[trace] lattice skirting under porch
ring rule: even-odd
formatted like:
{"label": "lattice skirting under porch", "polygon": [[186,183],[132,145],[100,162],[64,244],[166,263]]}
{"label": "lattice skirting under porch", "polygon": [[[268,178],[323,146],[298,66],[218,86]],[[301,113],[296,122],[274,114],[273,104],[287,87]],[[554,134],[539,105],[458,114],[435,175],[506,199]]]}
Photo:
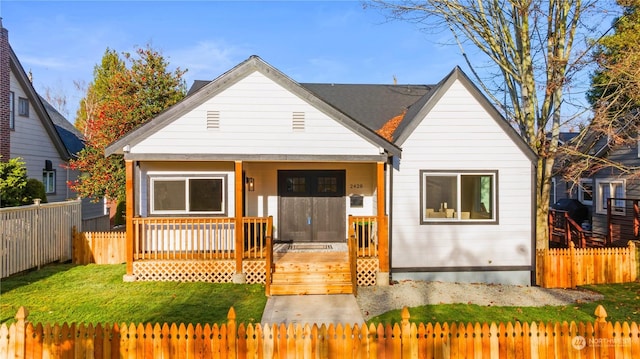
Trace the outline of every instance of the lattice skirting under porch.
{"label": "lattice skirting under porch", "polygon": [[244,260],[243,263],[243,271],[246,275],[246,283],[255,283],[264,284],[266,280],[266,260]]}
{"label": "lattice skirting under porch", "polygon": [[235,260],[229,260],[155,260],[153,261],[138,261],[133,263],[133,273],[137,280],[142,281],[169,281],[192,282],[204,282],[219,283],[232,282],[233,276],[235,272]]}
{"label": "lattice skirting under porch", "polygon": [[373,286],[377,284],[377,275],[379,266],[379,262],[378,258],[357,258],[357,286]]}
{"label": "lattice skirting under porch", "polygon": [[[138,261],[133,263],[133,274],[138,281],[165,281],[198,282],[225,283],[232,282],[235,271],[235,260],[157,260],[155,261]],[[377,271],[379,263],[377,258],[357,258],[357,286],[371,286],[376,285]],[[264,284],[266,279],[265,260],[244,260],[243,265],[243,271],[246,276],[246,282],[250,284]]]}

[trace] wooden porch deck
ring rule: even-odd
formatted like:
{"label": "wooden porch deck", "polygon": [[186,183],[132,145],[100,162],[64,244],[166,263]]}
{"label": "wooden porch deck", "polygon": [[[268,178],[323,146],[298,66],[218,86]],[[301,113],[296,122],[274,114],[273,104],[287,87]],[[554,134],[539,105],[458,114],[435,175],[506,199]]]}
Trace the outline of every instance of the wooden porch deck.
{"label": "wooden porch deck", "polygon": [[[311,293],[349,293],[345,283],[350,281],[352,287],[359,285],[375,285],[381,261],[379,255],[379,237],[377,217],[368,216],[364,217],[349,217],[349,246],[340,242],[342,252],[328,252],[324,250],[313,250],[314,243],[307,243],[308,253],[293,253],[289,251],[282,251],[282,247],[292,243],[276,243],[275,249],[272,240],[272,218],[244,218],[239,222],[232,218],[211,218],[207,217],[191,218],[133,218],[128,251],[129,254],[127,274],[136,280],[229,282],[236,280],[239,274],[244,274],[247,283],[271,283],[271,275],[274,274],[276,293],[285,293],[278,289],[278,280],[288,283],[299,282],[298,294]],[[309,287],[312,279],[317,281],[317,285]],[[283,279],[283,273],[291,274],[287,279]],[[336,275],[336,271],[349,271]],[[335,284],[327,284],[336,279]],[[297,246],[306,246],[302,242]],[[243,252],[236,251],[241,247]]]}

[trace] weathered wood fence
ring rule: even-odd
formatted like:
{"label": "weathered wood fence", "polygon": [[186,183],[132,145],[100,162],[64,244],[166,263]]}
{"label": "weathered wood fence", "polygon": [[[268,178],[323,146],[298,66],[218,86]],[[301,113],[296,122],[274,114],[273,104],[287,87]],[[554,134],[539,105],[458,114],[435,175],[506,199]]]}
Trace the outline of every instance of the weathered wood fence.
{"label": "weathered wood fence", "polygon": [[16,316],[16,322],[9,327],[4,323],[0,328],[0,358],[257,358],[537,358],[640,358],[640,333],[637,323],[607,323],[605,308],[599,307],[595,312],[600,315],[594,323],[534,323],[434,324],[411,323],[407,308],[403,309],[401,323],[392,325],[324,325],[274,324],[265,326],[236,324],[234,309],[230,309],[227,323],[219,325],[149,324],[92,325],[78,324],[28,324],[26,310],[22,307]]}
{"label": "weathered wood fence", "polygon": [[16,273],[35,268],[53,262],[70,260],[72,255],[72,227],[81,228],[82,220],[81,199],[71,201],[6,208],[0,208],[0,278],[4,278]]}
{"label": "weathered wood fence", "polygon": [[91,263],[100,264],[118,264],[126,262],[126,232],[119,231],[103,232],[77,232],[74,226],[73,233],[73,263],[82,265]]}
{"label": "weathered wood fence", "polygon": [[632,282],[637,280],[636,250],[634,242],[630,241],[627,248],[575,248],[574,242],[569,242],[569,248],[557,249],[547,249],[537,251],[536,272],[536,284],[546,288],[574,288],[579,285]]}

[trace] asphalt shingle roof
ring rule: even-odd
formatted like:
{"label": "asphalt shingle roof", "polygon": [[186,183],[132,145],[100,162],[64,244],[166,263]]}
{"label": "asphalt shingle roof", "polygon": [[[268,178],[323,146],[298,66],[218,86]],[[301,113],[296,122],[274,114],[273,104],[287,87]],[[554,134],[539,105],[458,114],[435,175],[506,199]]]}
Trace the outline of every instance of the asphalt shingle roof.
{"label": "asphalt shingle roof", "polygon": [[70,155],[74,156],[85,147],[82,139],[82,134],[61,114],[47,101],[40,96],[40,99],[55,128],[63,143]]}
{"label": "asphalt shingle roof", "polygon": [[337,84],[301,83],[302,86],[326,102],[355,120],[375,131],[379,130],[390,120],[403,113],[426,94],[432,87],[427,85],[390,85],[368,84]]}

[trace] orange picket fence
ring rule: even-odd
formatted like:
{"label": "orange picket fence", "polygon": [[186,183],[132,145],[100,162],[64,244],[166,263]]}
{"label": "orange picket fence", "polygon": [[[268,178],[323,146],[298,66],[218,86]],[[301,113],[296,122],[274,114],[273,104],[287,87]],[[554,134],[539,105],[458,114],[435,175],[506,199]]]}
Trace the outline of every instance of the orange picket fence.
{"label": "orange picket fence", "polygon": [[629,241],[628,247],[614,248],[576,248],[571,241],[567,249],[546,249],[537,251],[536,272],[536,284],[545,288],[573,288],[582,285],[632,282],[637,280],[638,270],[636,259],[636,248],[633,241]]}
{"label": "orange picket fence", "polygon": [[229,311],[227,323],[219,325],[149,324],[91,325],[93,324],[33,325],[26,320],[27,312],[22,307],[16,316],[16,322],[9,326],[3,324],[0,328],[0,358],[253,358],[533,358],[640,358],[640,332],[636,323],[607,323],[604,308],[600,307],[595,311],[599,316],[594,323],[527,323],[473,324],[453,323],[435,324],[411,323],[408,310],[403,308],[401,323],[392,325],[326,325],[275,324],[263,326],[259,324],[237,325],[233,308]]}

